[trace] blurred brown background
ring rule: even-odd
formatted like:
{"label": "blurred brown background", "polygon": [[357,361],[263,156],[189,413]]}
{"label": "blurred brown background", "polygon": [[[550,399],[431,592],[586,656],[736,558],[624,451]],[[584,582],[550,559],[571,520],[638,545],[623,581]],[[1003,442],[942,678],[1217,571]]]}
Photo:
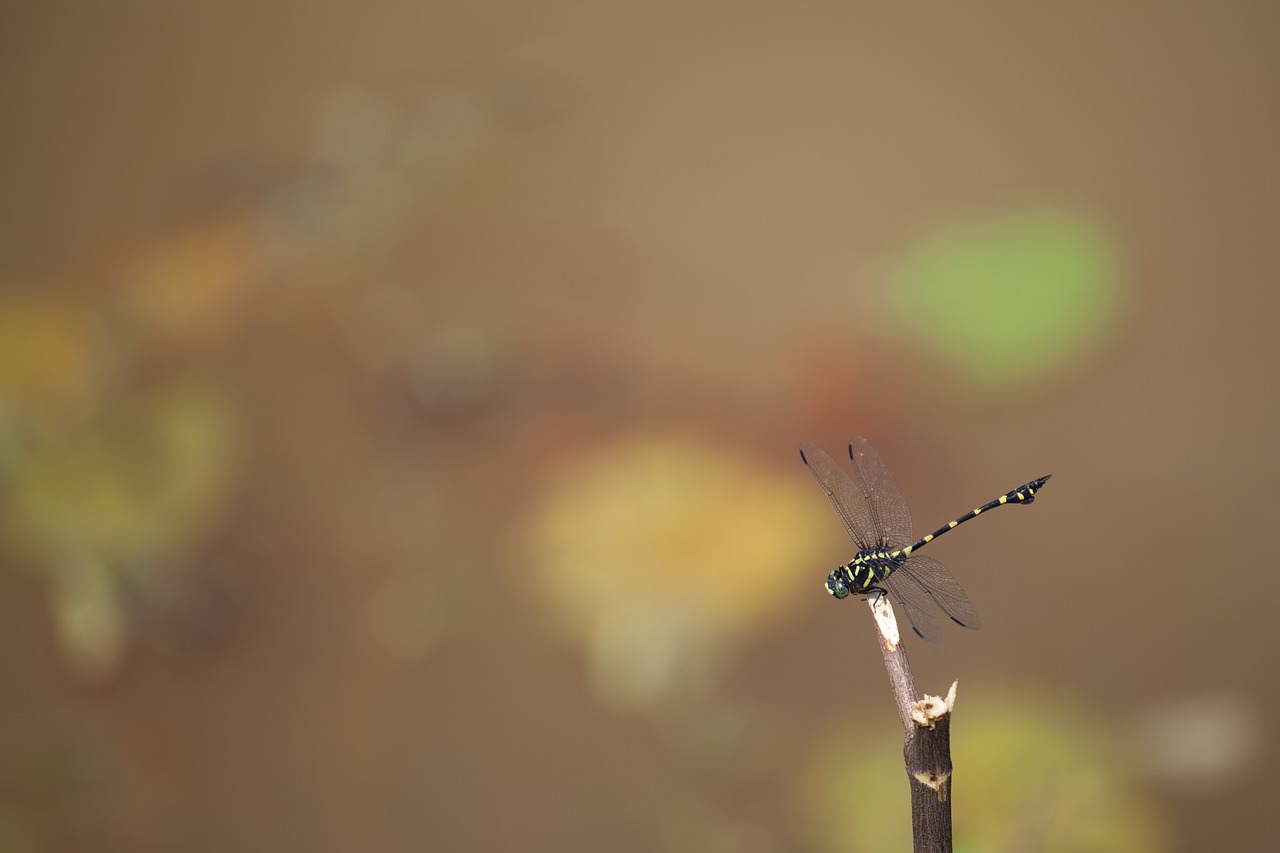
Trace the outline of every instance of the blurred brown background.
{"label": "blurred brown background", "polygon": [[819,591],[826,573],[853,550],[795,453],[806,438],[837,454],[852,434],[869,435],[895,472],[924,530],[1041,473],[1056,474],[1035,507],[1005,510],[931,546],[970,592],[986,626],[908,645],[924,691],[961,683],[955,724],[957,845],[970,850],[1181,850],[1265,848],[1274,742],[1275,497],[1275,226],[1280,207],[1277,9],[1261,4],[1160,4],[1029,10],[1018,4],[274,3],[8,3],[0,36],[0,851],[494,850],[745,851],[903,849],[909,828],[897,725],[865,607]]}

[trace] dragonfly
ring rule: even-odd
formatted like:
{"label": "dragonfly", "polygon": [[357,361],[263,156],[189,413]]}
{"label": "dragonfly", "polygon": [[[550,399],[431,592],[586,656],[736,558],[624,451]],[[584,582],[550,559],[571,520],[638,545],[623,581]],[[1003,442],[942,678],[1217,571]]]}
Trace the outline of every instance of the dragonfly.
{"label": "dragonfly", "polygon": [[799,450],[806,468],[826,494],[842,524],[858,549],[853,559],[830,572],[826,582],[827,591],[839,600],[852,595],[887,595],[902,607],[915,633],[927,642],[937,642],[942,636],[935,608],[959,625],[977,631],[982,622],[962,586],[937,559],[915,553],[936,538],[979,515],[1006,504],[1031,504],[1052,474],[1039,477],[955,519],[914,542],[912,520],[905,500],[885,462],[865,438],[858,436],[848,444],[853,477],[820,448],[806,441]]}

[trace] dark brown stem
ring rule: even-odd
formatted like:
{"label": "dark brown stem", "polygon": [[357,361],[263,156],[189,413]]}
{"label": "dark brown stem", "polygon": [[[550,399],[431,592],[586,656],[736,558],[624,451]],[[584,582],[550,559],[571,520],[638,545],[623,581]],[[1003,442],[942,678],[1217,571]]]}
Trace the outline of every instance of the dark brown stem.
{"label": "dark brown stem", "polygon": [[885,596],[872,596],[869,600],[875,619],[878,637],[896,705],[904,730],[904,760],[911,792],[914,851],[934,853],[952,850],[950,726],[950,715],[955,702],[956,684],[952,685],[946,698],[927,696],[919,698],[892,608]]}

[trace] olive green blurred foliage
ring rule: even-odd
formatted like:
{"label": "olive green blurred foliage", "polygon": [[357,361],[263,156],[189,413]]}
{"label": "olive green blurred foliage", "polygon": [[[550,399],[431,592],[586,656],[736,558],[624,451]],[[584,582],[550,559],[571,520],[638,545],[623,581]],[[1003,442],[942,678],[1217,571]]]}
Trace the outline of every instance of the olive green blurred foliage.
{"label": "olive green blurred foliage", "polygon": [[960,226],[931,240],[906,261],[899,273],[895,298],[902,321],[916,325],[938,349],[960,362],[980,382],[998,385],[1078,357],[1082,348],[1096,340],[1106,324],[1117,299],[1116,263],[1103,236],[1087,221],[1064,213],[1041,212],[1015,215]]}
{"label": "olive green blurred foliage", "polygon": [[[1153,853],[1168,849],[1167,824],[1144,787],[1131,776],[1119,733],[1104,721],[1072,705],[1030,695],[1023,689],[983,689],[960,693],[952,723],[953,784],[952,788],[955,850],[971,853],[1017,850]],[[901,741],[888,731],[864,732],[852,721],[843,730],[820,743],[820,753],[812,765],[805,795],[820,849],[832,851],[873,851],[911,848],[911,825],[908,783],[902,764]]]}
{"label": "olive green blurred foliage", "polygon": [[47,582],[54,628],[70,663],[100,674],[113,665],[127,639],[132,608],[183,567],[187,552],[216,524],[236,475],[239,426],[236,403],[226,381],[205,366],[208,351],[220,345],[233,320],[236,295],[244,280],[253,244],[245,228],[219,221],[149,242],[109,263],[86,271],[72,286],[8,288],[0,307],[0,523],[10,552]]}

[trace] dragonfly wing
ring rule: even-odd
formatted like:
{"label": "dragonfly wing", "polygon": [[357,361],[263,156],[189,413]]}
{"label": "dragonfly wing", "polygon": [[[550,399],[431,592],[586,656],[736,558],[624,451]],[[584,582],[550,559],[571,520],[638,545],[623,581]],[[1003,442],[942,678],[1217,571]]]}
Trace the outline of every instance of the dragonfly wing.
{"label": "dragonfly wing", "polygon": [[878,538],[878,532],[868,505],[868,495],[853,480],[847,471],[839,466],[827,453],[811,443],[806,442],[801,445],[800,453],[808,471],[825,492],[848,534],[861,551],[874,547]]}
{"label": "dragonfly wing", "polygon": [[904,572],[923,589],[936,606],[953,621],[965,628],[976,630],[981,627],[981,619],[961,585],[939,561],[928,556],[911,556],[897,572]]}
{"label": "dragonfly wing", "polygon": [[934,614],[934,606],[927,592],[917,579],[905,573],[900,567],[879,583],[888,591],[892,601],[896,602],[902,609],[916,634],[928,642],[938,642],[941,637],[940,626]]}
{"label": "dragonfly wing", "polygon": [[875,531],[878,540],[890,548],[900,548],[913,543],[913,527],[909,509],[901,491],[884,461],[865,438],[858,436],[849,443],[849,453],[858,487],[869,510],[871,527]]}

